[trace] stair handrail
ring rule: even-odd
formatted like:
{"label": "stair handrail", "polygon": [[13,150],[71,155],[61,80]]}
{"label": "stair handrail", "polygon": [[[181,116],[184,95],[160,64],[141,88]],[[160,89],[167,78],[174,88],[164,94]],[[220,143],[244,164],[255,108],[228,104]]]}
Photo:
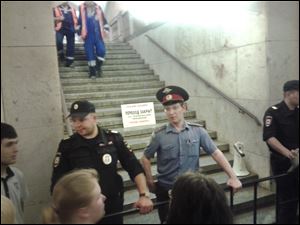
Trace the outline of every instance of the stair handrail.
{"label": "stair handrail", "polygon": [[63,120],[65,123],[68,135],[71,136],[73,133],[73,131],[71,127],[71,124],[67,117],[68,117],[68,111],[65,98],[64,95],[64,94],[63,90],[62,85],[60,80],[60,89],[62,105],[63,115]]}
{"label": "stair handrail", "polygon": [[[257,193],[258,184],[262,182],[279,179],[290,175],[290,173],[282,173],[284,174],[274,175],[270,176],[253,180],[246,181],[242,182],[242,186],[244,187],[253,185],[254,189],[253,202],[253,223],[256,224],[257,222],[257,203],[258,191]],[[123,210],[123,211],[110,214],[107,215],[103,218],[109,218],[115,216],[122,215],[126,215],[134,213],[139,212],[139,208],[133,208],[131,209]],[[222,190],[226,191],[230,190],[230,196],[229,205],[231,209],[232,210],[233,210],[234,202],[234,196],[233,189],[227,186]],[[276,202],[276,209],[275,207],[276,213],[275,222],[279,221],[278,220],[278,205],[286,203],[286,202],[280,203],[279,202],[277,191],[277,186],[276,189],[275,193],[276,199],[275,204]],[[165,200],[167,201],[163,201],[154,203],[153,209],[157,208],[159,206],[169,204],[169,200]],[[294,199],[292,199],[288,201],[288,202],[297,201],[298,201],[298,198]]]}
{"label": "stair handrail", "polygon": [[193,70],[188,66],[182,62],[176,57],[163,47],[156,41],[151,37],[149,35],[145,35],[150,41],[166,54],[170,57],[177,63],[182,67],[199,79],[204,83],[210,88],[214,90],[216,93],[220,95],[228,101],[239,109],[239,113],[240,112],[247,115],[255,121],[258,126],[260,126],[262,125],[259,119],[252,113],[247,109],[230,97],[223,92],[201,76]]}

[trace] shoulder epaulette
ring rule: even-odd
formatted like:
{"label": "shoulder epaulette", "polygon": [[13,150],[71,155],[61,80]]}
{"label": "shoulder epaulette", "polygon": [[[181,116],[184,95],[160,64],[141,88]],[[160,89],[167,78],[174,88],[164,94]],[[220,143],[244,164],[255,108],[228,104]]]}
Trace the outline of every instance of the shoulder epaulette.
{"label": "shoulder epaulette", "polygon": [[162,126],[155,128],[154,133],[157,133],[161,131],[166,129],[167,125],[162,125]]}
{"label": "shoulder epaulette", "polygon": [[203,125],[195,123],[187,122],[188,125],[192,126],[203,127]]}
{"label": "shoulder epaulette", "polygon": [[110,134],[119,134],[119,132],[115,130],[111,130],[107,129],[106,128],[105,133]]}

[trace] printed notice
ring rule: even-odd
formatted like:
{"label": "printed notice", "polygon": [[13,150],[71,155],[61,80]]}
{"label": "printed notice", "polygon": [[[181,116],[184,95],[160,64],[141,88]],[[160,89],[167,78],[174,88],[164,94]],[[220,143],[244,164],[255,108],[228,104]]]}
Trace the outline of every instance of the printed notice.
{"label": "printed notice", "polygon": [[155,125],[156,123],[155,115],[154,106],[153,102],[147,102],[149,103],[145,103],[129,104],[121,105],[122,115],[123,124],[124,128],[149,125]]}

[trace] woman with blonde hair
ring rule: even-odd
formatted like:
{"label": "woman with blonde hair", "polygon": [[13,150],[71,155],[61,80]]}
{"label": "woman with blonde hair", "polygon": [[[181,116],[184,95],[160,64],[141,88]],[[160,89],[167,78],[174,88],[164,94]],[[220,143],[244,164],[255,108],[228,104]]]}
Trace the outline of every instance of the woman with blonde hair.
{"label": "woman with blonde hair", "polygon": [[64,176],[58,181],[54,187],[52,198],[52,205],[43,211],[43,220],[44,224],[53,224],[57,223],[70,224],[78,224],[97,223],[105,215],[104,204],[106,197],[102,195],[100,185],[99,187],[97,172],[92,169],[83,169],[79,170],[76,170]]}
{"label": "woman with blonde hair", "polygon": [[11,200],[6,197],[2,195],[1,196],[1,224],[14,224],[15,222],[15,209]]}

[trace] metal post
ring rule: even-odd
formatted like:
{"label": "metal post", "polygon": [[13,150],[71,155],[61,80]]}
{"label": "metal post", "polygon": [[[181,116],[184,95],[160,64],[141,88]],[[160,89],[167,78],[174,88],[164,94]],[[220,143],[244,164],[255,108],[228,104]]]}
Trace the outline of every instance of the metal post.
{"label": "metal post", "polygon": [[253,224],[257,224],[257,189],[258,183],[255,182],[254,185],[254,197],[253,204],[254,208],[253,217]]}
{"label": "metal post", "polygon": [[233,210],[234,196],[233,192],[233,188],[231,186],[230,188],[230,206],[231,210]]}

